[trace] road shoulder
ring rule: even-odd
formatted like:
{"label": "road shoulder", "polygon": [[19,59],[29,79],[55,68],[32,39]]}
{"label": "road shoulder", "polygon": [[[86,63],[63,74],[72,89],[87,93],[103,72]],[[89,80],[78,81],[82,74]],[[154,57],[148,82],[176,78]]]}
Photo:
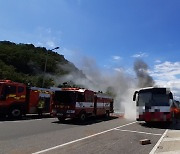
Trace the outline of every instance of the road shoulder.
{"label": "road shoulder", "polygon": [[161,142],[159,139],[160,143],[155,147],[155,150],[153,150],[149,153],[152,154],[179,154],[180,152],[180,130],[167,130],[162,136]]}

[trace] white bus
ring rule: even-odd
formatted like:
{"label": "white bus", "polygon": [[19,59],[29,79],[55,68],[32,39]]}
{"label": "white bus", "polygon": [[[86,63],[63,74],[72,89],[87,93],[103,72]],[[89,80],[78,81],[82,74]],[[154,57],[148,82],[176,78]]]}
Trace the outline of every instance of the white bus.
{"label": "white bus", "polygon": [[170,122],[172,121],[171,106],[171,105],[173,101],[173,96],[169,88],[164,88],[148,87],[150,88],[145,88],[138,90],[140,91],[135,91],[133,98],[133,101],[136,101],[137,111],[137,121],[141,121],[150,122],[159,121]]}

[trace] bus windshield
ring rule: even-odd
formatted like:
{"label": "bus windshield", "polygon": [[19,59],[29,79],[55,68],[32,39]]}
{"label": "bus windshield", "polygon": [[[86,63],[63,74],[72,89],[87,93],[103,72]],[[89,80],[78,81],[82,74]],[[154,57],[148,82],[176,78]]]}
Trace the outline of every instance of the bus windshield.
{"label": "bus windshield", "polygon": [[169,102],[169,96],[164,94],[154,94],[153,97],[153,106],[169,106],[170,105]]}
{"label": "bus windshield", "polygon": [[170,106],[169,101],[169,96],[166,94],[153,94],[149,92],[145,93],[139,93],[137,104],[137,106]]}
{"label": "bus windshield", "polygon": [[76,92],[72,91],[56,91],[55,94],[54,101],[59,104],[71,104],[76,102]]}
{"label": "bus windshield", "polygon": [[137,106],[146,106],[144,105],[149,104],[149,102],[150,102],[152,98],[152,94],[148,92],[149,93],[139,93],[137,104]]}

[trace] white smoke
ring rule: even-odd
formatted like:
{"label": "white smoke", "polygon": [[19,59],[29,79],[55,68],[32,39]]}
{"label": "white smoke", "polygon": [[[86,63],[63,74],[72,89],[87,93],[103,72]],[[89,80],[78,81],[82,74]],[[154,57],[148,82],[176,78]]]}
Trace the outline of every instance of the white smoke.
{"label": "white smoke", "polygon": [[[107,90],[109,90],[115,95],[114,102],[114,109],[116,113],[125,113],[125,117],[129,119],[135,119],[136,115],[135,102],[133,102],[132,97],[133,99],[133,94],[136,88],[135,79],[123,71],[120,72],[111,70],[112,71],[106,72],[108,71],[103,71],[97,67],[95,60],[87,58],[83,58],[82,65],[80,66],[84,66],[80,68],[83,72],[85,74],[86,78],[81,76],[75,72],[73,71],[67,75],[63,76],[60,78],[55,78],[57,84],[58,83],[59,84],[64,82],[71,81],[78,85],[83,85],[85,88],[96,91],[100,91],[107,92]],[[65,69],[68,69],[69,71],[69,67],[60,65]]]}

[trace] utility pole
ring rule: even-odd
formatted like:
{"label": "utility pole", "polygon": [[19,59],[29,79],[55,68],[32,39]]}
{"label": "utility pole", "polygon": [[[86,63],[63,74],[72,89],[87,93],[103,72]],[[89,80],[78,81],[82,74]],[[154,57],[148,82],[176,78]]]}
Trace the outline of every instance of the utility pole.
{"label": "utility pole", "polygon": [[[48,53],[46,53],[45,63],[43,77],[42,88],[44,88],[45,78],[46,69],[47,65],[47,61]],[[59,47],[54,47],[56,48],[50,49],[51,51],[59,49]]]}

